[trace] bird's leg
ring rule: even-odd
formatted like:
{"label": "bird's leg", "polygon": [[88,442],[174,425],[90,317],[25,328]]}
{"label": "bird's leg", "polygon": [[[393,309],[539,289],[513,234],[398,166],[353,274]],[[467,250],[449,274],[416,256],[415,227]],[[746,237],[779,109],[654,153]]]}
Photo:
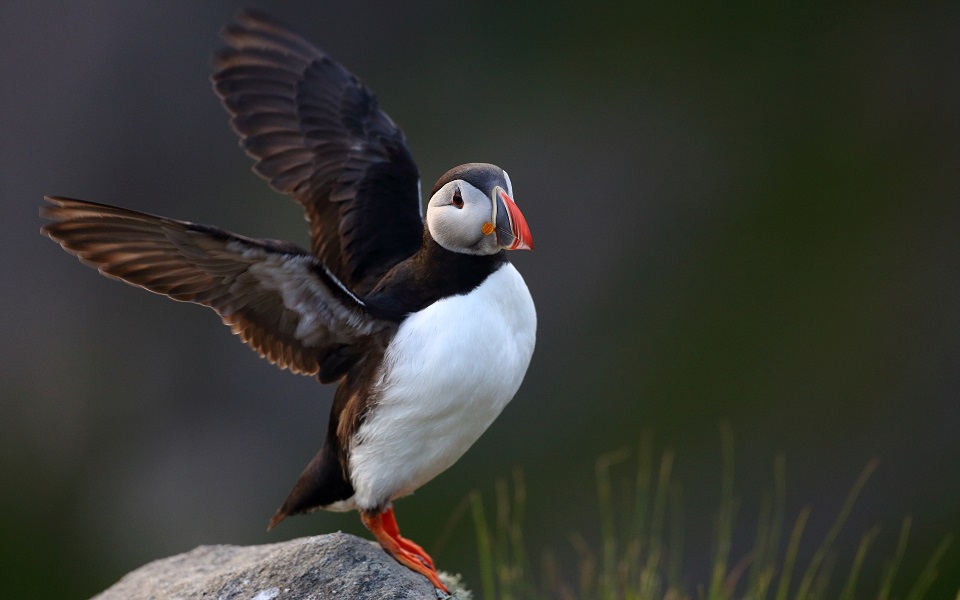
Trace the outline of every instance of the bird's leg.
{"label": "bird's leg", "polygon": [[430,568],[435,568],[433,560],[425,550],[419,545],[411,540],[401,536],[392,506],[382,513],[382,520],[385,531],[398,542],[401,547],[419,556],[422,561]]}
{"label": "bird's leg", "polygon": [[[383,548],[399,562],[410,569],[423,575],[428,578],[435,588],[449,594],[447,587],[441,582],[437,573],[433,566],[427,563],[420,554],[401,544],[401,539],[392,510],[389,509],[385,512],[360,510],[360,514],[362,522],[374,536]],[[384,517],[389,512],[389,517]],[[413,543],[405,540],[409,544]]]}

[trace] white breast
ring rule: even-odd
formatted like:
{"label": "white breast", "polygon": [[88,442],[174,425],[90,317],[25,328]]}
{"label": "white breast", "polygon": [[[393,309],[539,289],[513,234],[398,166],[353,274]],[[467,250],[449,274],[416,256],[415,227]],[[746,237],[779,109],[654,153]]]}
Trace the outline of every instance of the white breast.
{"label": "white breast", "polygon": [[387,502],[410,493],[452,465],[479,438],[518,390],[531,358],[535,344],[536,318],[534,305],[523,279],[513,266],[507,263],[469,294],[445,298],[406,318],[386,352],[382,376],[375,389],[378,400],[356,434],[349,463],[355,494],[352,504],[362,509],[380,508]]}

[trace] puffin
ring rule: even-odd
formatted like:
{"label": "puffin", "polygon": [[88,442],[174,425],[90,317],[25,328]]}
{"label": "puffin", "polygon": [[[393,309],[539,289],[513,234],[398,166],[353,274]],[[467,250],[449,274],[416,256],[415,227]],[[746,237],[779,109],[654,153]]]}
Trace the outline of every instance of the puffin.
{"label": "puffin", "polygon": [[353,74],[295,32],[264,14],[245,10],[221,31],[228,47],[216,55],[212,81],[247,154],[255,160],[254,171],[303,207],[310,232],[310,250],[279,240],[249,237],[214,227],[66,197],[45,196],[42,233],[101,274],[176,300],[209,307],[249,346],[277,367],[337,385],[323,443],[269,523],[270,530],[289,516],[319,510],[358,511],[362,521],[384,550],[405,566],[425,576],[441,594],[449,593],[426,550],[400,533],[392,505],[452,466],[489,426],[518,391],[535,349],[536,309],[523,278],[507,258],[507,251],[533,249],[530,230],[515,201],[508,172],[488,163],[468,163],[450,169],[436,181],[423,210],[419,172],[400,128],[379,107],[375,95]]}

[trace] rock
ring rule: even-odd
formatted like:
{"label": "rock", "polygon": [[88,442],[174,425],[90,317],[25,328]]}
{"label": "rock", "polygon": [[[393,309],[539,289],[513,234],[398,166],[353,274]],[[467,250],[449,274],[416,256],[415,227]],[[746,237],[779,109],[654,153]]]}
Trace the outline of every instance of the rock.
{"label": "rock", "polygon": [[[373,599],[437,599],[437,592],[425,578],[401,565],[374,543],[349,534],[334,533],[261,546],[201,546],[189,552],[149,563],[129,573],[92,600],[184,600],[196,598],[215,600],[278,600]],[[454,598],[468,600],[471,595],[460,586],[458,579],[441,572],[441,578],[450,588]]]}

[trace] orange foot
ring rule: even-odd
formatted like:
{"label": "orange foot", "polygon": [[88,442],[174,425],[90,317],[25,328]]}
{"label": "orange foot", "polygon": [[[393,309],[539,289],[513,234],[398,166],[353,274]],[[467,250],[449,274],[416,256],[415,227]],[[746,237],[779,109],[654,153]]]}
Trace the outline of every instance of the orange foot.
{"label": "orange foot", "polygon": [[399,530],[392,506],[381,514],[384,529],[392,538],[396,540],[401,547],[414,554],[427,566],[431,569],[435,570],[434,562],[427,552],[423,548],[413,541],[401,536]]}
{"label": "orange foot", "polygon": [[441,591],[445,594],[449,594],[449,590],[440,580],[431,558],[419,545],[401,536],[392,507],[381,513],[360,511],[361,519],[363,523],[371,532],[384,549],[399,562],[412,570],[421,574],[428,578],[435,588]]}

